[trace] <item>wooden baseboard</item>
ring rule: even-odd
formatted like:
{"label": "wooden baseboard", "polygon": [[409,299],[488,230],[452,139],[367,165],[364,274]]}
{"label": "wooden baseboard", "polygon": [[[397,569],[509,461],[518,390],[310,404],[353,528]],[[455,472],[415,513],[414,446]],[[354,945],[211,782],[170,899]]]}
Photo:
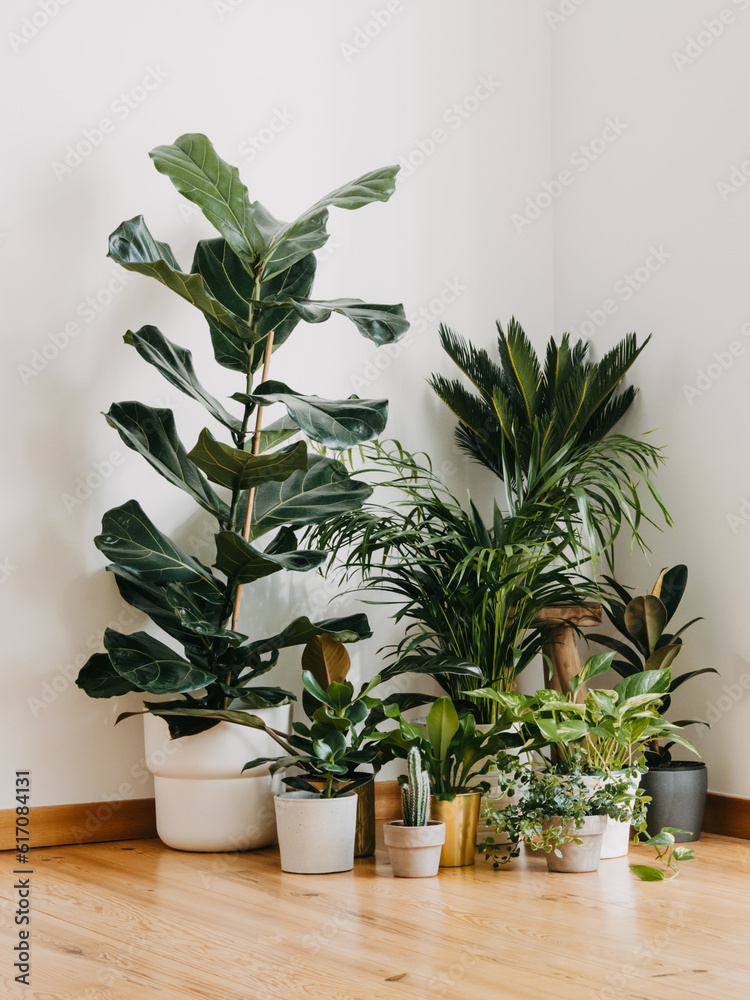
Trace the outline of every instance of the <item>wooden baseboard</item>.
{"label": "wooden baseboard", "polygon": [[[44,847],[120,840],[156,838],[155,808],[153,799],[135,799],[38,807],[31,807],[29,818],[30,845],[32,849]],[[16,848],[16,813],[14,809],[0,810],[0,850],[10,850]]]}
{"label": "wooden baseboard", "polygon": [[[123,840],[156,838],[154,799],[137,799],[40,807],[32,807],[30,815],[31,848]],[[705,832],[746,839],[750,839],[750,799],[709,792],[707,802],[703,828]],[[378,781],[375,785],[375,815],[378,822],[399,818],[401,814],[400,788],[397,781]],[[16,847],[15,810],[1,810],[0,815],[0,850],[12,850]]]}
{"label": "wooden baseboard", "polygon": [[750,799],[708,792],[703,827],[704,832],[746,839],[750,839]]}

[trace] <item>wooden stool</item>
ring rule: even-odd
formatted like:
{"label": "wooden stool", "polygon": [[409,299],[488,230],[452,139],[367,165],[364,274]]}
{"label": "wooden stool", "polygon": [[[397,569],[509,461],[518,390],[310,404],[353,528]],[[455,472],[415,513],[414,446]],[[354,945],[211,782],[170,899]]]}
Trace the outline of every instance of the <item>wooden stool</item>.
{"label": "wooden stool", "polygon": [[[581,664],[576,643],[576,628],[599,626],[602,620],[602,606],[596,602],[585,602],[580,605],[551,605],[541,611],[535,619],[535,624],[544,624],[548,638],[543,648],[543,654],[548,657],[552,665],[552,674],[549,678],[545,662],[545,686],[565,694],[569,692],[569,679],[580,672]],[[576,700],[582,701],[585,697],[587,689],[585,684],[580,690]]]}

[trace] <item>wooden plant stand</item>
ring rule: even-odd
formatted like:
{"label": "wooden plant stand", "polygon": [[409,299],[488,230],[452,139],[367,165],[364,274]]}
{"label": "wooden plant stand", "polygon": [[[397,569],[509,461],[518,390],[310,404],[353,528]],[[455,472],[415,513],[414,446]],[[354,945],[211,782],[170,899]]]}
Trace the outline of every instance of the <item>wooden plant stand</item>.
{"label": "wooden plant stand", "polygon": [[[602,605],[596,602],[585,602],[580,605],[552,605],[544,609],[537,615],[536,623],[545,623],[548,638],[543,648],[543,652],[549,659],[552,664],[552,676],[548,677],[545,668],[545,686],[565,694],[569,691],[569,679],[579,673],[581,664],[576,643],[576,628],[592,627],[602,624]],[[582,701],[585,697],[587,691],[585,684],[578,693],[577,700]]]}

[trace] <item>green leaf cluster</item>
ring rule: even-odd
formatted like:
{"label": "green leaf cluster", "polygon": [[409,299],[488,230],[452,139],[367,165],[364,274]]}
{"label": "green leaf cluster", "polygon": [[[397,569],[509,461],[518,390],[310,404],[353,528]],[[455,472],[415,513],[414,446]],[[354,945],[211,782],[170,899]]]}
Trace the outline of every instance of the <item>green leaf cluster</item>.
{"label": "green leaf cluster", "polygon": [[[386,400],[322,399],[271,380],[254,385],[255,374],[273,350],[280,349],[300,322],[320,323],[335,312],[350,320],[360,334],[377,344],[394,343],[409,329],[402,305],[376,305],[349,298],[318,302],[310,298],[316,270],[315,252],[327,243],[328,208],[354,209],[391,198],[398,167],[382,167],[334,190],[290,223],[279,221],[259,201],[252,201],[235,167],[223,161],[204,134],[187,134],[150,152],[157,170],[171,180],[178,192],[199,207],[219,236],[198,242],[190,269],[182,269],[169,245],[154,238],[141,215],[121,224],[109,239],[109,256],[125,269],[154,278],[203,314],[217,364],[242,376],[236,392],[227,400],[218,399],[198,376],[191,352],[149,325],[125,334],[125,342],[179,391],[204,408],[210,421],[191,448],[182,442],[172,410],[136,401],[114,402],[105,417],[127,446],[141,455],[157,473],[189,496],[214,522],[215,561],[208,567],[159,530],[138,501],[131,499],[106,513],[96,545],[107,557],[121,596],[163,631],[170,645],[142,631],[129,636],[108,628],[104,652],[93,655],[79,673],[78,684],[91,697],[114,697],[133,691],[180,697],[167,704],[173,737],[216,725],[215,713],[236,700],[254,709],[285,702],[292,696],[279,687],[260,687],[255,681],[274,666],[282,649],[324,634],[350,643],[371,635],[365,615],[314,622],[299,616],[276,636],[250,637],[231,627],[230,615],[239,588],[281,571],[308,571],[322,565],[326,552],[299,546],[299,530],[361,507],[372,488],[353,478],[339,458],[309,450],[307,442],[338,452],[366,442],[384,430],[388,409]],[[286,413],[261,432],[251,433],[261,406],[283,405]]]}

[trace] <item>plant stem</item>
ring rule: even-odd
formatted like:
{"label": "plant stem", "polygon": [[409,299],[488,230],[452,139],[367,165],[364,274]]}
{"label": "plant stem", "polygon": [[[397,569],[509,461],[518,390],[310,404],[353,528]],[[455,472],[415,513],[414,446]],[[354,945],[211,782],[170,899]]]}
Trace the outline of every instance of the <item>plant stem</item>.
{"label": "plant stem", "polygon": [[[256,487],[252,486],[249,491],[242,535],[244,540],[248,542],[252,520],[252,512]],[[257,406],[256,422],[253,437],[251,453],[256,457],[259,453],[263,414],[263,407]],[[262,382],[266,381],[268,377],[274,337],[274,333],[272,329],[268,334],[264,360]],[[239,618],[243,585],[239,584],[236,589],[232,619],[232,630],[236,632]]]}

